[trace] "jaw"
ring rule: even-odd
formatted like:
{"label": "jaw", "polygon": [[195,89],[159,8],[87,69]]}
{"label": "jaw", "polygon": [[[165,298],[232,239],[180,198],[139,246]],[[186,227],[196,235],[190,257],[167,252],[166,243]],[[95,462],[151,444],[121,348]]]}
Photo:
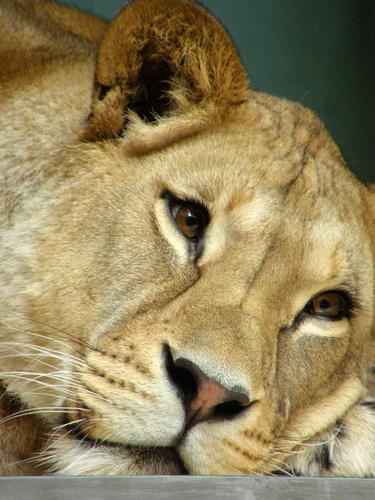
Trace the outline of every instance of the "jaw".
{"label": "jaw", "polygon": [[53,437],[44,451],[40,456],[39,461],[49,464],[49,473],[61,475],[160,475],[185,475],[186,471],[182,462],[177,453],[171,448],[141,448],[95,441],[79,440],[73,435],[62,433]]}
{"label": "jaw", "polygon": [[[275,462],[259,459],[249,465],[250,453],[246,453],[247,464],[238,465],[238,450],[231,449],[227,461],[224,456],[215,456],[218,462],[214,464],[205,463],[205,459],[209,458],[195,445],[195,460],[188,454],[186,462],[182,458],[185,454],[187,447],[181,447],[181,456],[174,448],[140,448],[123,445],[115,445],[83,440],[62,433],[51,440],[45,450],[40,456],[39,462],[48,464],[47,473],[61,475],[178,475],[195,474],[199,475],[208,474],[222,475],[226,474],[237,475],[249,475],[266,474],[277,468]],[[220,451],[228,452],[226,441]]]}
{"label": "jaw", "polygon": [[270,473],[277,468],[277,462],[268,458],[270,450],[270,443],[262,442],[261,433],[248,433],[245,444],[253,443],[252,451],[242,449],[241,443],[235,444],[236,438],[223,438],[216,451],[213,447],[211,455],[204,452],[204,448],[210,448],[214,445],[216,440],[204,440],[203,448],[196,438],[186,444],[183,438],[176,449],[156,447],[152,448],[139,447],[94,441],[62,432],[50,439],[47,447],[40,455],[39,462],[48,464],[47,473],[61,475],[188,475],[192,474],[203,475],[207,474],[222,475],[253,475]]}

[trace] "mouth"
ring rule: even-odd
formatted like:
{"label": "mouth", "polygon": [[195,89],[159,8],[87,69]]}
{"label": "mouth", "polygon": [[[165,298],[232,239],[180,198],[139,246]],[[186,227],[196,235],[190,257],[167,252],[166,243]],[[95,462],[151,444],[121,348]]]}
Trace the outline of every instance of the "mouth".
{"label": "mouth", "polygon": [[[69,434],[75,441],[89,449],[96,450],[100,449],[102,452],[106,450],[110,452],[114,451],[121,456],[121,454],[128,459],[130,455],[132,460],[139,464],[147,464],[155,470],[154,474],[165,474],[169,467],[173,474],[184,475],[190,474],[177,450],[174,446],[164,447],[159,446],[147,447],[122,443],[104,439],[93,439],[83,431],[77,425],[71,426]],[[65,424],[69,427],[69,421]]]}

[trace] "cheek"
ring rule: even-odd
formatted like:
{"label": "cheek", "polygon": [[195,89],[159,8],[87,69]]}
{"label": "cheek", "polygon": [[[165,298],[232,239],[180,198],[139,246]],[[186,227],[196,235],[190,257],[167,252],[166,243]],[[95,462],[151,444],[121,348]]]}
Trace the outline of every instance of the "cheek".
{"label": "cheek", "polygon": [[[119,225],[117,212],[106,207],[100,212],[100,199],[95,199],[89,207],[82,203],[86,211],[80,207],[61,204],[43,226],[56,228],[55,233],[42,233],[36,238],[35,253],[38,257],[33,267],[37,278],[33,277],[34,288],[39,287],[33,296],[33,306],[39,315],[39,320],[58,326],[68,332],[79,331],[83,338],[91,343],[120,319],[131,320],[137,313],[154,308],[161,308],[194,283],[199,278],[194,266],[180,266],[170,246],[159,233],[145,207],[133,206],[133,211],[126,212]],[[49,277],[39,284],[38,279],[44,276]],[[60,240],[64,234],[64,243]],[[79,230],[79,225],[85,229]]]}
{"label": "cheek", "polygon": [[281,334],[279,342],[277,381],[277,387],[282,388],[279,394],[280,400],[287,401],[291,409],[303,406],[308,404],[335,385],[340,377],[346,373],[344,360],[348,349],[349,338],[318,338],[313,336],[296,338],[287,334]]}

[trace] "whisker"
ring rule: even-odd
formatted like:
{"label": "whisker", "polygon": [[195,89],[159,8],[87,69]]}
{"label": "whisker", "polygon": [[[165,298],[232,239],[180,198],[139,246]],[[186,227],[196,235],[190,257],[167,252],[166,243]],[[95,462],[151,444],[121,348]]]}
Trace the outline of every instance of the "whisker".
{"label": "whisker", "polygon": [[[55,357],[64,361],[71,359],[70,364],[77,364],[77,366],[86,366],[84,362],[80,359],[73,355],[56,350],[48,347],[44,347],[33,344],[24,343],[16,341],[6,341],[1,343],[1,350],[13,352],[14,347],[18,347],[30,349],[37,352],[50,355],[50,357]],[[17,353],[13,353],[15,357],[24,355],[21,351]]]}
{"label": "whisker", "polygon": [[[107,403],[109,402],[108,398],[92,390],[84,384],[81,384],[70,377],[66,377],[63,375],[71,375],[73,372],[61,370],[57,370],[53,372],[46,373],[23,371],[0,372],[0,377],[17,379],[19,380],[23,380],[29,383],[34,383],[40,386],[50,388],[53,392],[61,393],[65,396],[77,397],[77,395],[74,390],[93,397],[98,401],[101,401]],[[51,379],[57,382],[53,384],[48,382],[43,379]],[[28,389],[28,393],[30,393],[34,390],[38,390],[39,388]],[[54,397],[52,393],[47,396],[50,397]]]}
{"label": "whisker", "polygon": [[75,421],[70,421],[66,423],[56,426],[53,427],[53,431],[59,431],[64,428],[76,424],[86,421],[88,419],[80,418],[82,419],[73,420]]}
{"label": "whisker", "polygon": [[[39,378],[30,378],[30,377],[11,372],[7,373],[0,373],[0,377],[3,376],[8,378],[12,378],[25,381],[31,383],[35,383],[48,388],[52,389],[53,391],[62,393],[65,395],[76,395],[68,389],[69,385],[73,388],[77,388],[81,389],[81,386],[75,386],[67,380],[63,378],[54,377],[50,377],[56,380],[60,380],[63,384],[50,384],[47,382],[43,382],[40,378],[47,376],[44,374],[39,374]],[[23,373],[29,375],[28,371]],[[50,394],[49,397],[53,397],[53,394]]]}
{"label": "whisker", "polygon": [[[31,366],[37,362],[39,364],[45,366],[49,368],[57,368],[53,365],[44,360],[44,358],[48,359],[52,358],[56,358],[61,360],[63,359],[56,356],[51,356],[50,354],[36,353],[26,353],[24,354],[11,354],[0,356],[0,360],[12,358],[24,358],[30,360],[29,366]],[[71,365],[77,368],[81,368],[80,366],[76,365],[77,366]],[[82,368],[87,368],[83,364]],[[80,373],[75,371],[74,371],[71,373]]]}
{"label": "whisker", "polygon": [[[285,450],[292,445],[295,447],[301,446],[305,448],[306,447],[314,447],[321,446],[332,443],[337,437],[340,432],[341,426],[337,428],[336,427],[334,432],[324,440],[317,441],[313,441],[314,438],[290,437],[278,437],[278,441],[286,443],[284,448],[280,447],[279,446],[278,450]],[[295,450],[294,453],[299,453],[303,452],[303,450]],[[311,442],[307,442],[311,440]]]}
{"label": "whisker", "polygon": [[[61,335],[66,339],[72,340],[80,345],[88,348],[95,351],[101,352],[100,350],[86,341],[81,339],[74,335],[68,333],[53,325],[43,322],[39,320],[31,319],[21,315],[14,314],[11,318],[17,317],[22,320],[33,323],[38,324],[44,327],[52,329],[55,332]],[[20,327],[19,330],[27,333],[27,330],[22,330]],[[6,324],[4,320],[0,320],[2,323]]]}
{"label": "whisker", "polygon": [[[272,468],[276,467],[276,469],[280,471],[284,474],[289,476],[293,476],[295,475],[292,468],[285,462],[273,456],[269,456],[268,458],[267,456],[267,462]],[[286,470],[282,467],[286,466],[289,470]]]}
{"label": "whisker", "polygon": [[1,425],[17,418],[34,415],[47,414],[51,413],[54,414],[67,414],[78,411],[90,411],[84,408],[70,407],[72,408],[66,407],[41,407],[39,408],[34,408],[22,410],[4,418],[0,420],[0,425]]}

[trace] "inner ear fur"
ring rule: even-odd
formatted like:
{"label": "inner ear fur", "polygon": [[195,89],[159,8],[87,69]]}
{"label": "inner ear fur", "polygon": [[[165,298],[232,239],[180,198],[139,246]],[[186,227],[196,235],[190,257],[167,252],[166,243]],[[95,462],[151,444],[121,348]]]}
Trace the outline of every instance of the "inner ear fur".
{"label": "inner ear fur", "polygon": [[224,117],[229,108],[249,99],[249,91],[246,73],[233,43],[226,31],[212,15],[199,5],[190,0],[135,0],[124,8],[110,26],[100,44],[95,76],[95,87],[91,114],[85,138],[91,140],[120,136],[127,124],[127,114],[135,113],[146,123],[156,122],[162,117],[180,115],[198,107],[214,109],[218,117]]}

